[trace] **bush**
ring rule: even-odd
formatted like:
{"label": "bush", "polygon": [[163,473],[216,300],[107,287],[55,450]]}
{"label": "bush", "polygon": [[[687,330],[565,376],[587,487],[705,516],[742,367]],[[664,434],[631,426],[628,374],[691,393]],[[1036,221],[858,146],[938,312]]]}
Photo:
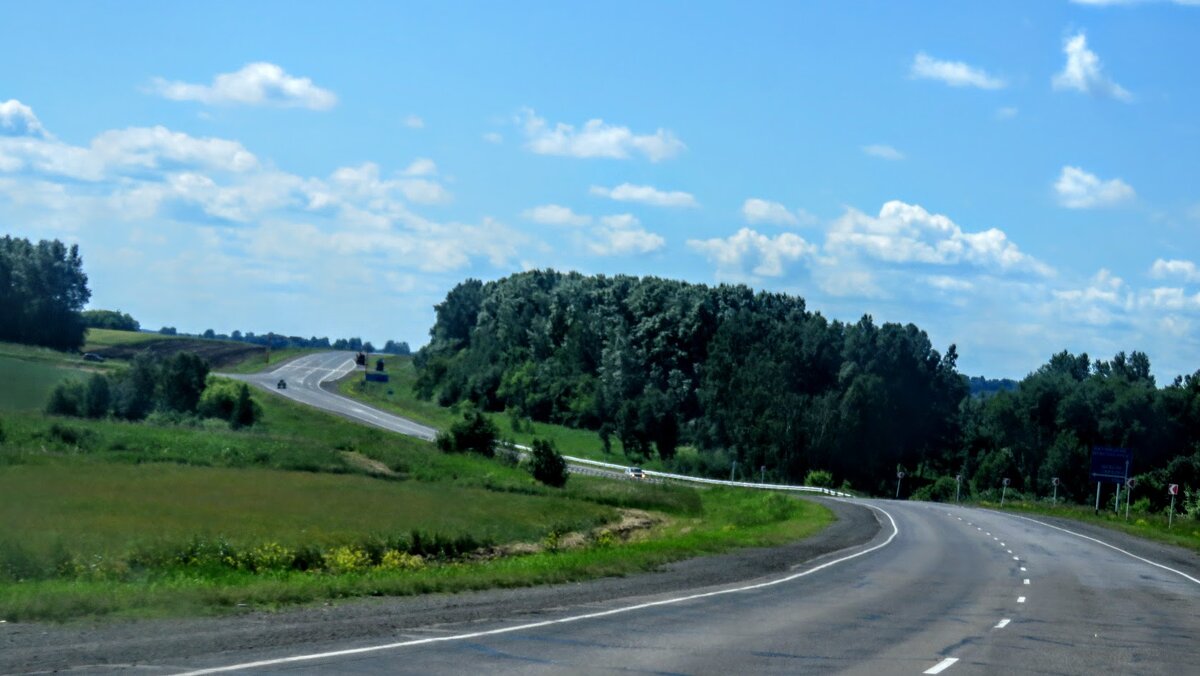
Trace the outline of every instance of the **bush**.
{"label": "bush", "polygon": [[107,416],[111,405],[111,393],[108,376],[96,372],[88,380],[82,403],[82,414],[89,418],[101,418]]}
{"label": "bush", "polygon": [[823,470],[810,470],[807,474],[804,480],[804,485],[813,487],[832,488],[834,484],[833,476],[831,472]]}
{"label": "bush", "polygon": [[499,435],[497,427],[476,408],[468,408],[463,414],[462,420],[455,422],[447,433],[439,433],[435,441],[438,448],[444,452],[474,452],[489,457],[494,457],[495,447]]}
{"label": "bush", "polygon": [[84,394],[83,384],[78,381],[71,380],[62,382],[55,386],[46,405],[46,413],[54,415],[79,416],[83,408]]}
{"label": "bush", "polygon": [[532,445],[530,472],[537,481],[550,486],[560,488],[566,484],[569,475],[565,461],[550,440],[534,439]]}
{"label": "bush", "polygon": [[934,482],[921,487],[912,493],[911,499],[936,502],[955,502],[957,487],[957,482],[954,477],[946,476],[941,476]]}

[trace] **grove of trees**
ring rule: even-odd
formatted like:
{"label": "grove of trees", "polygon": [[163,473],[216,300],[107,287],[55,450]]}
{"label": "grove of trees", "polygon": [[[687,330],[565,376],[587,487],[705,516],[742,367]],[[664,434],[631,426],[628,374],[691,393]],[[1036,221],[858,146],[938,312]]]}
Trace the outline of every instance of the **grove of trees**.
{"label": "grove of trees", "polygon": [[127,313],[116,311],[97,309],[83,311],[82,316],[85,326],[89,328],[135,331],[140,331],[140,323]]}
{"label": "grove of trees", "polygon": [[59,240],[43,240],[35,244],[26,239],[3,236],[0,242],[0,340],[44,346],[61,350],[74,350],[83,345],[86,328],[80,312],[91,295],[77,245],[67,246]]}
{"label": "grove of trees", "polygon": [[[898,468],[907,472],[905,493],[953,497],[954,475],[963,474],[970,490],[987,491],[1010,477],[1013,490],[1047,496],[1054,476],[1061,479],[1060,497],[1087,498],[1090,448],[1096,444],[1133,448],[1136,471],[1149,483],[1200,481],[1200,372],[1156,388],[1147,356],[1135,351],[1103,362],[1062,352],[1020,382],[971,380],[957,372],[955,345],[937,351],[923,331],[911,324],[876,324],[869,315],[852,324],[831,320],[807,309],[802,298],[729,285],[707,286],[655,278],[530,271],[485,284],[475,279],[458,284],[437,307],[430,343],[415,356],[417,393],[447,406],[465,400],[481,408],[596,431],[605,447],[616,437],[633,461],[655,454],[676,468],[727,476],[734,461],[746,475],[764,466],[776,478],[799,482],[812,471],[828,472],[834,482],[877,493],[893,493]],[[678,447],[694,446],[699,454],[675,459]]]}

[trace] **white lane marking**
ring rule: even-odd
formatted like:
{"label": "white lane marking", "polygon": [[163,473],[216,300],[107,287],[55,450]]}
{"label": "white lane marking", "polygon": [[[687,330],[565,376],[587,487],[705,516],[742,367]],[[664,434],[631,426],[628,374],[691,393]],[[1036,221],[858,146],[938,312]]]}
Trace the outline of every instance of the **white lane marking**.
{"label": "white lane marking", "polygon": [[993,627],[996,629],[1001,629],[1007,626],[1012,620],[1006,618],[1001,620],[998,624]]}
{"label": "white lane marking", "polygon": [[1135,559],[1156,567],[1176,574],[1196,584],[1200,584],[1200,580],[1188,574],[1139,556],[1120,548],[1098,539],[1030,518],[1011,514],[1012,517],[1028,521],[1091,541],[1114,550]]}
{"label": "white lane marking", "polygon": [[958,520],[961,521],[963,520],[962,517],[957,517]]}
{"label": "white lane marking", "polygon": [[1023,572],[1027,572],[1027,571],[1026,567],[1022,566],[1021,568],[1020,566],[1020,571]]}
{"label": "white lane marking", "polygon": [[1013,553],[1012,550],[1006,550],[1008,554],[1012,554]]}
{"label": "white lane marking", "polygon": [[982,528],[980,527],[976,527],[978,531],[982,531]]}
{"label": "white lane marking", "polygon": [[[1018,556],[1013,556],[1013,560],[1019,561],[1020,560]],[[1008,552],[1011,553],[1011,552],[1012,551]]]}
{"label": "white lane marking", "polygon": [[994,542],[995,541],[998,541],[998,537],[993,537]]}
{"label": "white lane marking", "polygon": [[[856,553],[827,562],[804,571],[766,582],[735,588],[706,592],[551,620],[462,634],[426,638],[400,642],[320,653],[307,654],[183,672],[177,676],[193,676],[251,669],[336,657],[355,655],[392,649],[505,634],[519,631],[616,615],[653,607],[672,605],[684,602],[765,588],[792,581],[833,566],[865,555],[887,546],[897,537],[899,531],[893,516],[881,508],[871,505],[865,505],[885,515],[894,530],[882,543]],[[958,660],[949,657],[947,666]]]}
{"label": "white lane marking", "polygon": [[988,536],[991,536],[991,533],[990,532],[986,532],[984,533]]}
{"label": "white lane marking", "polygon": [[1026,599],[1026,597],[1025,596],[1021,596],[1017,598],[1017,603],[1025,603]]}
{"label": "white lane marking", "polygon": [[939,663],[923,672],[925,674],[938,674],[951,666],[958,661],[958,658],[945,658]]}
{"label": "white lane marking", "polygon": [[1030,579],[1026,578],[1023,580],[1023,584],[1026,585],[1030,585]]}
{"label": "white lane marking", "polygon": [[1000,542],[1000,546],[1002,547],[1006,547],[1006,543],[1002,542]]}

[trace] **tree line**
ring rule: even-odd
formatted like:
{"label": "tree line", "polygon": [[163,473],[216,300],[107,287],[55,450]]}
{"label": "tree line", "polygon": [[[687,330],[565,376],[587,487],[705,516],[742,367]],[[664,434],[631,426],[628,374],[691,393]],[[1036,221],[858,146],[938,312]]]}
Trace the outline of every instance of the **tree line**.
{"label": "tree line", "polygon": [[[1136,470],[1152,482],[1200,459],[1200,372],[1157,389],[1145,354],[1136,352],[1101,362],[1063,353],[1019,382],[972,380],[958,373],[956,346],[937,351],[924,331],[911,324],[875,323],[869,315],[853,323],[835,322],[807,309],[802,298],[734,285],[707,286],[656,278],[530,271],[485,284],[475,279],[458,284],[437,307],[430,343],[415,356],[417,393],[446,405],[465,400],[485,409],[594,430],[606,448],[615,437],[633,461],[656,455],[677,469],[727,476],[734,462],[746,477],[764,467],[778,480],[800,481],[812,471],[829,472],[836,482],[883,495],[895,491],[896,470],[906,470],[905,490],[937,499],[954,488],[954,475],[963,475],[969,490],[988,491],[1009,477],[1015,490],[1047,496],[1053,476],[1061,477],[1064,494],[1083,501],[1091,446],[1106,445],[1134,448]],[[699,454],[676,458],[680,445],[694,446]]]}
{"label": "tree line", "polygon": [[59,240],[42,240],[35,244],[26,239],[4,236],[0,242],[0,340],[43,346],[61,350],[76,350],[83,344],[86,328],[80,312],[91,296],[77,245],[67,246]]}

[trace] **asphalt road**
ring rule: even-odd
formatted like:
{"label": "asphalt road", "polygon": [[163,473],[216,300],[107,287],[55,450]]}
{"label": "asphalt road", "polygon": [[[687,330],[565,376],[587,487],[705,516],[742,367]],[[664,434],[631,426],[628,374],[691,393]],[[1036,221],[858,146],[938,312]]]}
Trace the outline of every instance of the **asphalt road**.
{"label": "asphalt road", "polygon": [[641,672],[679,674],[837,673],[844,674],[1194,674],[1200,662],[1200,579],[1194,554],[1112,535],[1112,543],[1152,561],[1169,561],[1175,573],[1088,539],[1010,514],[926,503],[863,501],[879,510],[883,527],[871,542],[809,562],[787,573],[723,586],[590,603],[540,612],[435,625],[398,632],[391,640],[351,641],[230,658],[196,660],[180,667],[207,673],[228,669],[290,674],[571,673]]}

